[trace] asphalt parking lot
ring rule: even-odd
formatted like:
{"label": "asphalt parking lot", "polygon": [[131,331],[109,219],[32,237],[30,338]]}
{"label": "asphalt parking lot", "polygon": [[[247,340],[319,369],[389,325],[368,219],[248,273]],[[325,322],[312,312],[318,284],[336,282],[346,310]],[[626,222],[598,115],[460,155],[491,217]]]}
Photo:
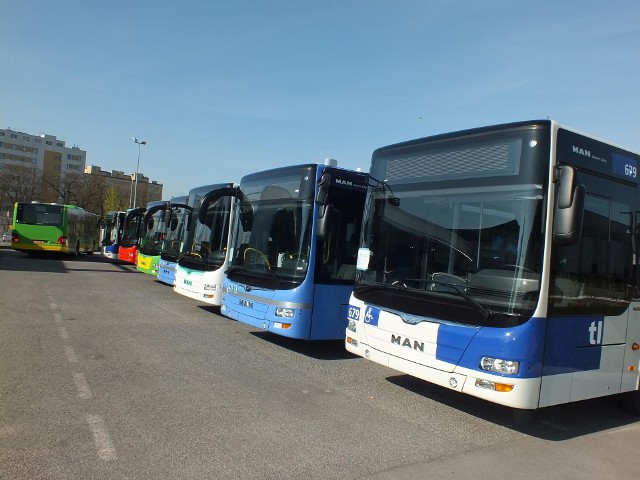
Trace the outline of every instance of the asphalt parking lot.
{"label": "asphalt parking lot", "polygon": [[35,258],[7,249],[0,249],[0,479],[62,478],[67,479],[159,478],[328,479],[501,478],[619,478],[636,476],[638,463],[636,448],[640,432],[640,419],[622,409],[616,398],[605,398],[526,413],[496,406],[434,386],[348,354],[340,342],[304,343],[269,335],[220,316],[218,310],[175,294],[172,289],[128,266],[93,255],[78,259]]}

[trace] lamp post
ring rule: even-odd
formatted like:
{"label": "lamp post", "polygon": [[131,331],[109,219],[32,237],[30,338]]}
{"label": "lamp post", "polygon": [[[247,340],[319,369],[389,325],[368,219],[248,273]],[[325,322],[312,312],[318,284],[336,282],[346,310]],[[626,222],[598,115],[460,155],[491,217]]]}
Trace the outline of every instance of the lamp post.
{"label": "lamp post", "polygon": [[[135,175],[135,180],[132,184],[133,194],[133,207],[135,208],[137,197],[137,186],[138,174],[140,159],[141,146],[146,145],[146,141],[142,141],[137,139],[136,137],[131,137],[137,145],[138,143],[138,153],[136,170]],[[129,208],[132,208],[132,203],[131,192],[130,197]]]}

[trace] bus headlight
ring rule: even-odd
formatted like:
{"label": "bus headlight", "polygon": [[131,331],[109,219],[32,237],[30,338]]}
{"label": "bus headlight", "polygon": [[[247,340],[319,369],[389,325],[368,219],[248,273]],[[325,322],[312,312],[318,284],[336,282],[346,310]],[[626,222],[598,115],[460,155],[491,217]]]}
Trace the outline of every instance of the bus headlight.
{"label": "bus headlight", "polygon": [[282,308],[280,307],[276,309],[275,314],[278,317],[289,319],[293,318],[295,313],[295,309]]}
{"label": "bus headlight", "polygon": [[353,332],[355,332],[357,331],[356,322],[355,320],[351,319],[350,319],[348,323],[347,329]]}
{"label": "bus headlight", "polygon": [[497,373],[515,375],[519,372],[519,362],[515,361],[500,359],[489,357],[482,357],[480,364],[480,368],[483,370]]}

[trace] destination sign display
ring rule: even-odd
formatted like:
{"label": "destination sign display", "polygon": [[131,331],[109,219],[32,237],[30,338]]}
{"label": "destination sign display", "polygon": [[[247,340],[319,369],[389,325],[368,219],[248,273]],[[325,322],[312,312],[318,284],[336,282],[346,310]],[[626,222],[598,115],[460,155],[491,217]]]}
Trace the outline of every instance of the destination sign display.
{"label": "destination sign display", "polygon": [[640,160],[640,156],[588,137],[559,128],[557,146],[557,160],[561,163],[565,163],[575,165],[580,168],[584,168],[637,183],[638,179],[638,164]]}

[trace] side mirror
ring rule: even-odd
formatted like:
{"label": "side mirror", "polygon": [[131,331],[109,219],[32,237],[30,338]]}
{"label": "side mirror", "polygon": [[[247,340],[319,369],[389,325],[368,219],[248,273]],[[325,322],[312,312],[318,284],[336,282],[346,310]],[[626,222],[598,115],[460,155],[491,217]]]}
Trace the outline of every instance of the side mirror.
{"label": "side mirror", "polygon": [[574,167],[565,165],[559,168],[559,176],[557,188],[558,189],[555,203],[553,229],[553,240],[556,244],[565,246],[574,245],[580,240],[583,221],[586,191],[582,184],[577,184],[576,171]]}
{"label": "side mirror", "polygon": [[329,191],[331,183],[331,175],[329,171],[325,171],[319,180],[315,200],[318,205],[317,216],[316,237],[320,239],[325,239],[328,235],[332,218],[333,208],[331,204],[329,204]]}
{"label": "side mirror", "polygon": [[331,174],[326,170],[318,181],[318,187],[315,200],[320,205],[326,205],[328,201],[329,190],[331,182]]}
{"label": "side mirror", "polygon": [[320,205],[318,208],[318,215],[316,229],[316,237],[320,239],[325,239],[328,237],[330,228],[332,224],[334,208],[330,203],[325,205]]}
{"label": "side mirror", "polygon": [[252,225],[254,215],[253,208],[250,202],[239,188],[231,187],[224,187],[210,192],[203,197],[198,213],[198,219],[203,224],[207,224],[207,213],[209,206],[221,198],[227,196],[237,198],[239,202],[240,214],[240,220],[244,231],[249,231]]}

